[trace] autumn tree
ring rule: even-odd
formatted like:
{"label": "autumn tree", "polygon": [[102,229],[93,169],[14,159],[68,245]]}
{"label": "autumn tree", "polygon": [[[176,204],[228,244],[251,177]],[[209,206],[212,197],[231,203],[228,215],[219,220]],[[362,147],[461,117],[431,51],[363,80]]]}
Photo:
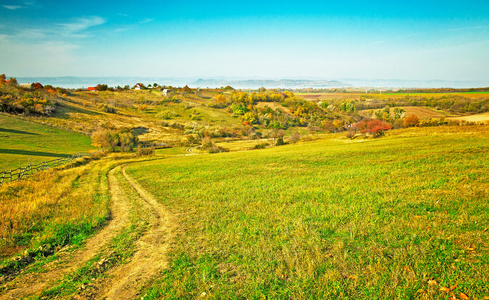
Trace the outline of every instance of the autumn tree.
{"label": "autumn tree", "polygon": [[18,83],[16,78],[10,77],[7,81],[8,84],[14,86],[18,86]]}
{"label": "autumn tree", "polygon": [[108,85],[106,84],[98,84],[95,86],[95,90],[100,91],[106,91],[108,89]]}
{"label": "autumn tree", "polygon": [[187,84],[186,86],[181,89],[181,92],[190,93],[191,91],[191,90],[188,86]]}
{"label": "autumn tree", "polygon": [[100,130],[94,131],[91,136],[92,144],[92,145],[96,147],[105,148],[111,146],[111,141],[110,132],[107,130],[102,129]]}
{"label": "autumn tree", "polygon": [[374,137],[378,137],[383,136],[385,131],[391,129],[391,125],[383,121],[376,119],[365,119],[360,122],[357,125],[358,130],[365,135],[369,134],[373,136]]}
{"label": "autumn tree", "polygon": [[137,136],[135,132],[128,129],[121,129],[117,130],[113,129],[100,129],[92,133],[91,137],[92,141],[92,145],[97,147],[106,148],[110,147],[111,151],[115,151],[117,146],[120,146],[121,151],[125,152],[132,151],[134,147],[136,147],[138,140]]}
{"label": "autumn tree", "polygon": [[43,89],[44,87],[41,83],[37,82],[32,84],[32,88],[36,90],[39,89]]}
{"label": "autumn tree", "polygon": [[403,124],[406,127],[413,127],[418,125],[419,123],[419,119],[416,115],[412,114],[411,114],[404,119]]}
{"label": "autumn tree", "polygon": [[244,122],[245,121],[247,121],[251,124],[255,124],[259,123],[259,121],[258,117],[255,113],[251,112],[246,112],[243,117]]}

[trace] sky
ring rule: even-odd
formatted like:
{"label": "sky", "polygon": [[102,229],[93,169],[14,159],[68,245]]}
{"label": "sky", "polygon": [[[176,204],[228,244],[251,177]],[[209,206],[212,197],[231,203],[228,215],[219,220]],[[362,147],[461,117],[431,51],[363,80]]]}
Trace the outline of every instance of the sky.
{"label": "sky", "polygon": [[254,1],[187,0],[173,1],[91,1],[0,0],[0,72],[10,76],[120,76],[226,78],[311,79],[364,78],[369,79],[464,80],[489,81],[489,0],[439,1],[352,1],[286,1]]}

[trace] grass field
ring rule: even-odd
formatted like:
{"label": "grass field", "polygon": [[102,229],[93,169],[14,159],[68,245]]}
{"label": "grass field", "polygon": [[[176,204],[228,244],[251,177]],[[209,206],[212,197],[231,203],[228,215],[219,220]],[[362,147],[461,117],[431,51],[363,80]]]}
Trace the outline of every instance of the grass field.
{"label": "grass field", "polygon": [[24,249],[37,249],[40,245],[50,244],[54,247],[72,244],[79,244],[99,226],[105,222],[109,214],[108,205],[110,200],[106,175],[113,162],[105,160],[95,165],[86,165],[60,171],[50,170],[34,175],[32,180],[16,182],[5,185],[0,191],[0,213],[2,217],[0,221],[0,259],[4,259]]}
{"label": "grass field", "polygon": [[453,96],[461,96],[472,99],[482,98],[486,98],[489,96],[489,92],[464,92],[442,93],[385,93],[381,92],[371,93],[343,93],[337,92],[339,93],[295,93],[307,100],[349,100],[347,99],[353,100],[362,98],[365,99],[378,99],[382,100],[395,99],[402,99],[408,96],[413,96],[429,98],[437,98]]}
{"label": "grass field", "polygon": [[[275,147],[272,138],[273,129],[262,124],[254,124],[263,139],[253,139],[241,116],[226,109],[212,108],[217,90],[185,95],[175,90],[175,100],[164,99],[159,91],[152,91],[78,92],[57,97],[57,110],[52,116],[10,116],[0,113],[0,171],[33,162],[45,161],[93,149],[88,134],[101,128],[137,128],[140,141],[163,142],[176,147],[156,150],[154,156],[139,156],[135,153],[111,153],[107,157],[87,158],[59,169],[45,171],[24,181],[4,184],[0,191],[0,300],[32,286],[32,297],[105,298],[109,287],[131,282],[130,293],[149,299],[229,299],[444,299],[464,293],[472,299],[489,299],[487,270],[489,266],[489,216],[488,189],[489,127],[473,125],[407,128],[389,131],[380,139],[357,137],[350,141],[343,132],[336,134],[311,132],[312,127],[288,127],[284,141],[289,142],[293,133],[300,132],[299,143]],[[309,101],[325,100],[337,110],[327,115],[351,123],[358,121],[356,115],[341,115],[338,106],[345,101],[354,101],[359,115],[369,114],[388,105],[399,106],[420,118],[456,117],[465,120],[487,120],[487,114],[466,115],[487,110],[486,95],[463,93],[463,98],[449,94],[408,94],[325,93],[304,95]],[[211,154],[189,141],[189,135],[205,137],[215,134],[212,141],[230,153]],[[285,117],[291,117],[290,109],[277,102],[257,102],[253,111],[259,118],[264,105],[285,111]],[[140,265],[152,252],[161,254],[158,267],[154,264]],[[145,277],[132,278],[131,267],[137,267]],[[232,137],[217,134],[225,128]],[[73,256],[61,249],[74,249]]]}
{"label": "grass field", "polygon": [[386,95],[414,95],[427,96],[431,97],[435,96],[437,97],[441,95],[489,95],[489,92],[452,92],[450,93],[386,93]]}
{"label": "grass field", "polygon": [[59,129],[30,122],[6,115],[0,114],[0,172],[8,168],[15,169],[20,165],[25,166],[29,160],[34,163],[51,160],[62,157],[68,157],[76,153],[92,150],[91,141],[89,136],[84,135]]}
{"label": "grass field", "polygon": [[488,297],[489,267],[489,216],[488,189],[489,129],[483,125],[462,127],[415,128],[396,131],[382,139],[358,139],[351,141],[337,135],[311,142],[246,152],[181,157],[129,166],[127,171],[157,197],[177,217],[180,230],[171,254],[171,268],[161,273],[147,289],[147,298],[184,299],[206,298],[295,299],[447,299],[450,294],[439,290],[443,286],[456,295],[463,293],[474,299]]}

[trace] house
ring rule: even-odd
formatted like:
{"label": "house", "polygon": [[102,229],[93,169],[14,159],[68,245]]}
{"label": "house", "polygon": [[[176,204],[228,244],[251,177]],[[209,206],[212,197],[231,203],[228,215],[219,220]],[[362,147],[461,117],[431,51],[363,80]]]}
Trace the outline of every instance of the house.
{"label": "house", "polygon": [[21,83],[20,86],[21,88],[30,89],[32,88],[32,84],[30,83]]}
{"label": "house", "polygon": [[145,86],[141,83],[137,83],[134,87],[135,90],[140,90]]}
{"label": "house", "polygon": [[170,92],[170,90],[168,89],[163,89],[162,92],[163,97],[164,96],[168,96]]}
{"label": "house", "polygon": [[88,86],[87,91],[96,91],[95,87],[89,87]]}

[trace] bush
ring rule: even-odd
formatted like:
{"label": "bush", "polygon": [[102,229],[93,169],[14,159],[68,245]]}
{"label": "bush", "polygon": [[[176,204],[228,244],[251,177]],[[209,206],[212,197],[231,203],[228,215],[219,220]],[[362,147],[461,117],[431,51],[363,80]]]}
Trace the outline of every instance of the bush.
{"label": "bush", "polygon": [[147,148],[143,148],[139,145],[137,149],[137,156],[150,156],[154,155],[155,151],[156,150],[152,147]]}
{"label": "bush", "polygon": [[374,137],[379,137],[383,135],[385,131],[391,129],[391,125],[387,123],[377,119],[365,119],[358,123],[357,128],[365,135],[371,134]]}
{"label": "bush", "polygon": [[290,139],[291,144],[292,143],[296,143],[300,140],[301,136],[302,135],[298,132],[295,132]]}
{"label": "bush", "polygon": [[350,139],[354,139],[356,136],[356,131],[351,129],[350,128],[347,132],[346,137]]}
{"label": "bush", "polygon": [[100,129],[93,132],[91,136],[92,140],[92,145],[103,148],[110,148],[111,151],[115,151],[116,147],[120,145],[121,151],[126,152],[132,151],[139,141],[135,132],[128,129],[111,130],[109,129]]}
{"label": "bush", "polygon": [[419,123],[419,119],[416,115],[412,114],[411,114],[404,119],[403,123],[404,127],[413,127],[418,125]]}
{"label": "bush", "polygon": [[287,144],[285,143],[283,137],[279,137],[276,142],[276,146],[279,146]]}
{"label": "bush", "polygon": [[5,84],[0,84],[0,110],[7,113],[18,114],[47,115],[50,115],[54,108],[54,104],[50,99],[50,95],[42,90],[35,90],[32,92],[26,92],[13,85],[3,83]]}
{"label": "bush", "polygon": [[266,148],[269,144],[265,142],[261,143],[255,145],[251,148],[252,150],[257,149],[262,149]]}

